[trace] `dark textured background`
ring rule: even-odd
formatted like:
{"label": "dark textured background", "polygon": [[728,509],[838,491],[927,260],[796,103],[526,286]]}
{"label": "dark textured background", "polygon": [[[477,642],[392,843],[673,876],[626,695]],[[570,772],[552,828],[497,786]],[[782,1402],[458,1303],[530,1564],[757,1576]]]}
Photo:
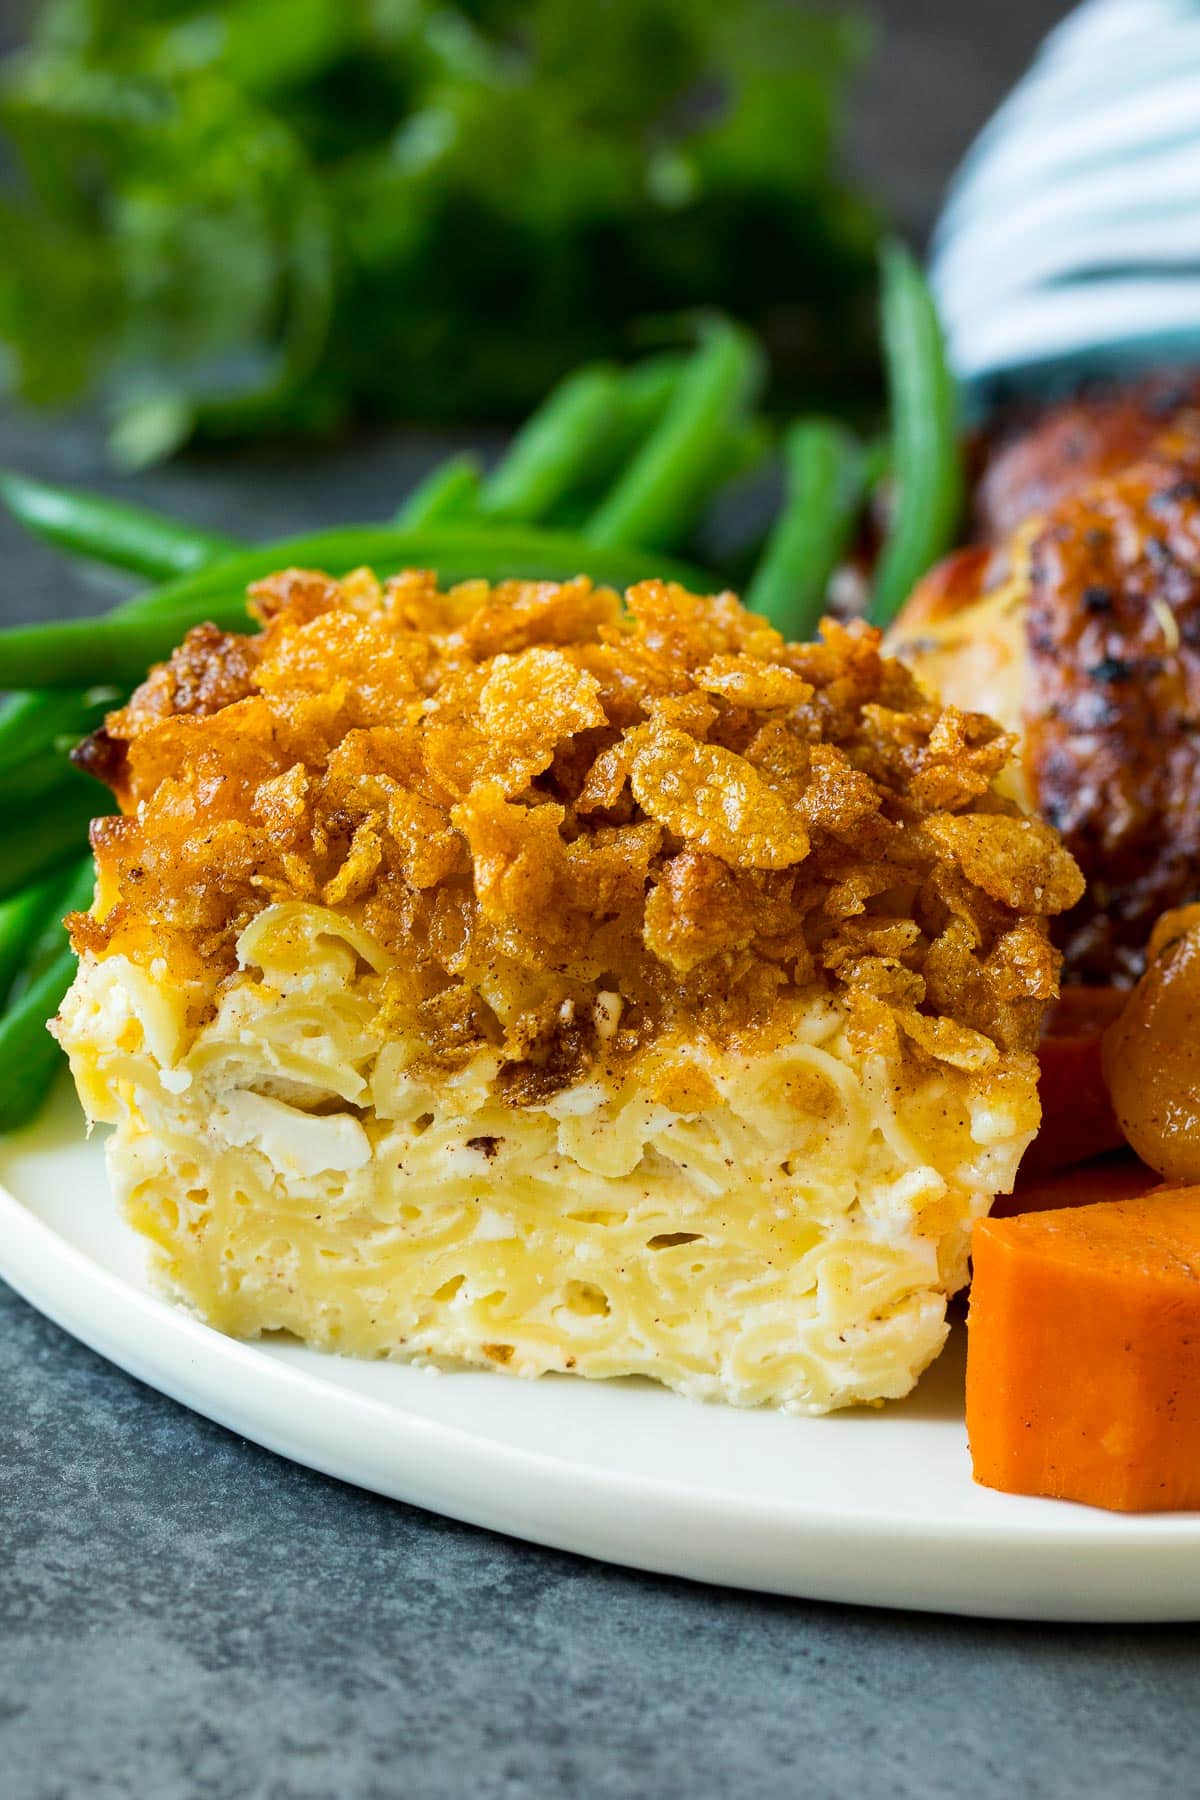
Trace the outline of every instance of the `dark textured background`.
{"label": "dark textured background", "polygon": [[[1041,35],[1070,8],[1065,0],[854,0],[850,9],[874,20],[880,44],[874,68],[864,81],[851,136],[851,160],[904,225],[919,232],[933,216],[945,177],[996,101],[1020,72]],[[36,0],[0,0],[0,50],[19,42]],[[836,10],[840,0],[824,0]]]}
{"label": "dark textured background", "polygon": [[[373,1498],[280,1461],[148,1391],[88,1353],[0,1287],[0,1794],[7,1800],[365,1796],[730,1796],[977,1796],[1141,1800],[1193,1795],[1200,1653],[1193,1628],[1099,1630],[997,1625],[781,1602],[632,1574],[500,1539]],[[1041,31],[1062,10],[1049,0],[895,0],[879,6],[885,46],[862,96],[851,155],[912,231],[926,227],[948,170]],[[390,434],[319,452],[261,449],[230,458],[190,457],[141,479],[139,491],[193,519],[267,536],[309,524],[383,512],[442,442]],[[0,616],[15,618],[94,608],[103,590],[0,523]],[[11,416],[0,420],[0,460],[71,480],[114,484],[86,427]]]}

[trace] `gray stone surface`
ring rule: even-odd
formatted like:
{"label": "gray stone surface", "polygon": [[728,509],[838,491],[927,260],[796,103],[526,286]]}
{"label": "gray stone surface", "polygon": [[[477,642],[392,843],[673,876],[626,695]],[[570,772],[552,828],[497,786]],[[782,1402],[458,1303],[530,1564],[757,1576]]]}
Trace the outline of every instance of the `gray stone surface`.
{"label": "gray stone surface", "polygon": [[14,1799],[168,1797],[472,1796],[516,1800],[529,1796],[863,1797],[1026,1796],[1031,1800],[1152,1800],[1194,1794],[1200,1651],[1195,1631],[1017,1627],[783,1602],[629,1573],[509,1541],[381,1501],[280,1461],[151,1393],[82,1349],[11,1296],[0,1297],[0,1533],[0,1791]]}
{"label": "gray stone surface", "polygon": [[[1028,1628],[783,1602],[631,1574],[492,1536],[368,1496],[278,1460],[149,1391],[90,1354],[0,1286],[0,1794],[6,1800],[119,1799],[316,1800],[323,1796],[730,1796],[1003,1796],[1145,1800],[1195,1794],[1200,1645],[1194,1629]],[[1015,46],[1059,9],[1048,4],[955,7],[896,0],[883,9],[897,62],[877,83],[864,154],[887,171],[902,208],[926,217],[937,172],[1015,59]],[[444,442],[386,435],[317,454],[270,448],[232,459],[192,457],[142,479],[139,492],[197,520],[256,535],[381,513]],[[0,521],[0,619],[87,612],[113,590],[104,577],[82,577]],[[85,427],[0,419],[0,459],[63,479],[117,485]],[[952,117],[935,127],[937,19],[945,19],[958,73],[942,73]],[[892,160],[899,79],[923,143],[909,163]],[[988,76],[991,36],[1002,40]]]}

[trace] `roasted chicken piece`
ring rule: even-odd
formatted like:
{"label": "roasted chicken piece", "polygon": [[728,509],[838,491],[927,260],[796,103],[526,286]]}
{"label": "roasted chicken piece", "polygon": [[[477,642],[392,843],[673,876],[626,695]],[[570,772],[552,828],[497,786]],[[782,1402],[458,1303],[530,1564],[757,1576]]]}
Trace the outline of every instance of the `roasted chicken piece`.
{"label": "roasted chicken piece", "polygon": [[1027,520],[1044,513],[1100,476],[1111,476],[1152,455],[1200,471],[1200,371],[1163,371],[1133,384],[1098,386],[1049,407],[1009,409],[975,442],[976,469],[972,507],[977,536],[991,542],[1003,542]]}
{"label": "roasted chicken piece", "polygon": [[[1010,444],[983,480],[980,509],[985,525],[1010,525],[1020,507],[1046,505],[1013,527],[1003,545],[977,544],[953,555],[920,586],[895,625],[889,647],[911,664],[923,685],[948,703],[985,711],[1021,736],[1020,753],[1008,776],[1010,791],[1061,831],[1088,878],[1087,895],[1059,925],[1069,978],[1129,985],[1139,974],[1149,933],[1160,913],[1200,893],[1200,415],[1186,402],[1200,395],[1200,376],[1174,386],[1175,413],[1168,413],[1165,382],[1112,401],[1106,430],[1097,402],[1057,410],[1023,443]],[[1110,465],[1133,446],[1147,453],[1115,469]]]}

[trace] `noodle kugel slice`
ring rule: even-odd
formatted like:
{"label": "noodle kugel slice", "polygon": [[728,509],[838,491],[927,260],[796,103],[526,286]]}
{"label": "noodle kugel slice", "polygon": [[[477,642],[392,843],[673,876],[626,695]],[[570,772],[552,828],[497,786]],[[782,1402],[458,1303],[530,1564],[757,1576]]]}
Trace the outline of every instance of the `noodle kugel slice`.
{"label": "noodle kugel slice", "polygon": [[261,635],[195,630],[80,754],[112,785],[123,811],[95,823],[96,903],[71,921],[80,970],[56,1024],[89,1118],[112,1124],[108,1168],[127,1218],[151,1241],[161,1281],[205,1320],[239,1338],[283,1330],[329,1351],[492,1366],[512,1374],[647,1375],[691,1396],[812,1413],[904,1395],[945,1342],[947,1298],[964,1282],[970,1226],[1011,1183],[1038,1122],[1036,1040],[1059,973],[1045,921],[1079,897],[1079,872],[1054,835],[995,791],[1012,743],[989,719],[932,704],[869,628],[825,625],[821,642],[791,645],[729,595],[705,598],[653,581],[620,596],[587,582],[466,584],[443,594],[430,574],[326,576],[292,569],[251,591]]}

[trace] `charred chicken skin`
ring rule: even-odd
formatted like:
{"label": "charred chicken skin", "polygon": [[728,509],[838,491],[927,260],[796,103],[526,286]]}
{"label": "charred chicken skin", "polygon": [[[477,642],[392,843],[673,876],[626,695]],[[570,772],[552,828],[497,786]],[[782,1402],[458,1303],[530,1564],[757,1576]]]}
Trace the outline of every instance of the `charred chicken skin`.
{"label": "charred chicken skin", "polygon": [[1051,407],[1013,407],[975,442],[972,511],[976,537],[1000,544],[1028,520],[1045,513],[1099,477],[1112,476],[1149,457],[1180,463],[1200,473],[1200,372],[1166,371],[1134,383],[1094,387]]}
{"label": "charred chicken skin", "polygon": [[1022,436],[1001,443],[977,487],[977,516],[981,531],[1002,541],[977,543],[951,557],[922,583],[895,625],[890,646],[945,703],[982,709],[1020,735],[1021,747],[1008,779],[1018,798],[1060,830],[1087,877],[1086,897],[1059,924],[1069,979],[1129,985],[1141,971],[1149,935],[1160,913],[1200,895],[1200,376],[1147,382],[1134,389],[1052,409]]}

